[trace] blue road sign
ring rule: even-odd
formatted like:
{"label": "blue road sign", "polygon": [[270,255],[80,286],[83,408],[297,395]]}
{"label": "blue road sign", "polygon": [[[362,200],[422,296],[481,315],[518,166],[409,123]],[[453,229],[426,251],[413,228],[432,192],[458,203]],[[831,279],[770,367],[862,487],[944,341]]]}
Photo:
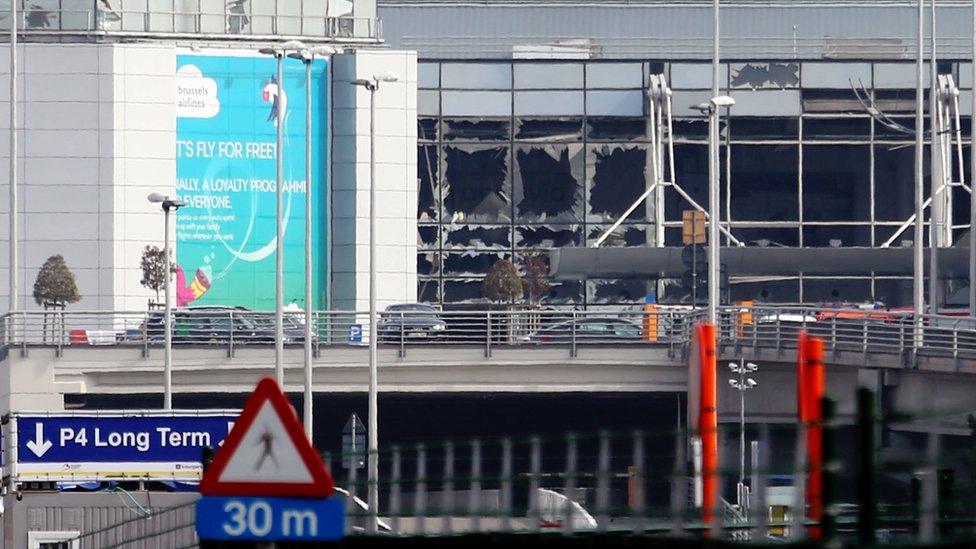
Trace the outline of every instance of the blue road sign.
{"label": "blue road sign", "polygon": [[261,497],[203,497],[196,502],[196,527],[199,538],[203,540],[273,541],[322,541],[337,540],[343,538],[345,521],[344,512],[345,504],[342,499],[334,496],[324,499],[279,498]]}
{"label": "blue road sign", "polygon": [[97,479],[153,478],[187,480],[198,480],[200,476],[202,451],[206,447],[217,448],[229,432],[239,413],[235,411],[157,413],[107,412],[100,411],[96,413],[21,414],[15,415],[16,423],[16,477],[20,480]]}
{"label": "blue road sign", "polygon": [[350,343],[361,343],[363,338],[363,326],[360,324],[351,324],[349,327],[349,339],[348,337]]}

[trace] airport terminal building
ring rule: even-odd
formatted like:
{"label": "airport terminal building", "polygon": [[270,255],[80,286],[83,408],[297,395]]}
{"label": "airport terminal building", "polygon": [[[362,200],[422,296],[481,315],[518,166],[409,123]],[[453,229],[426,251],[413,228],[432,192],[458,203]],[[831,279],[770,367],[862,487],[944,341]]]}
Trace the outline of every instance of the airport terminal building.
{"label": "airport terminal building", "polygon": [[[267,310],[273,297],[275,62],[257,49],[288,38],[343,47],[345,52],[313,64],[313,180],[316,308],[364,309],[366,296],[369,166],[369,92],[348,83],[389,70],[401,77],[377,91],[378,268],[381,304],[418,300],[454,308],[483,304],[482,278],[500,258],[521,266],[527,257],[567,247],[590,247],[652,185],[655,142],[667,183],[631,212],[601,247],[681,247],[682,214],[707,202],[707,119],[694,107],[710,97],[710,3],[631,0],[627,2],[391,0],[216,1],[174,0],[155,2],[64,0],[25,4],[20,60],[20,302],[14,308],[35,308],[30,286],[46,257],[61,253],[76,276],[84,309],[143,310],[155,293],[140,283],[140,257],[146,245],[162,245],[162,213],[144,197],[154,190],[188,199],[174,226],[179,305],[240,305]],[[722,90],[737,102],[722,114],[721,220],[730,234],[722,244],[750,247],[901,247],[912,245],[915,12],[912,2],[731,2],[722,3]],[[944,223],[937,232],[941,247],[969,239],[969,151],[955,142],[969,137],[970,89],[968,6],[944,1],[937,12],[939,91],[947,100],[940,135],[952,135],[945,145],[946,189],[936,200]],[[810,275],[782,272],[764,276],[732,276],[729,297],[779,303],[880,301],[896,307],[910,302],[911,273]],[[302,301],[304,206],[304,71],[300,60],[285,59],[285,88],[289,113],[285,144],[286,301]],[[541,304],[568,307],[641,303],[649,292],[663,302],[688,302],[688,290],[675,278],[658,285],[654,274],[553,281]],[[670,118],[655,118],[652,81],[670,89]],[[0,227],[0,291],[6,293],[6,221]],[[0,128],[0,154],[6,155],[9,132]],[[967,284],[965,280],[949,280],[946,294]]]}

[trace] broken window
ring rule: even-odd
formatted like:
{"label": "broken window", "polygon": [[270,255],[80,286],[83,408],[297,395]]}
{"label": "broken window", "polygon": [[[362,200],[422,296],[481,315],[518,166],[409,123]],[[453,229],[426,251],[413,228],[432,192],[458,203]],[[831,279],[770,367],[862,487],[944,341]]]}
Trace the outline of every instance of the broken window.
{"label": "broken window", "polygon": [[[731,148],[731,220],[737,221],[798,220],[798,147],[794,145],[738,145]],[[724,205],[725,184],[721,187]],[[699,203],[706,207],[707,202]]]}
{"label": "broken window", "polygon": [[532,141],[581,141],[583,132],[583,120],[578,118],[535,119],[518,118],[515,140]]}
{"label": "broken window", "polygon": [[440,268],[440,255],[436,252],[420,252],[417,257],[417,275],[435,275],[439,274]]}
{"label": "broken window", "polygon": [[579,246],[581,238],[581,230],[579,225],[565,226],[557,226],[548,225],[544,226],[524,226],[516,227],[517,246],[524,248],[533,248],[537,247],[548,248],[555,248],[567,246]]}
{"label": "broken window", "polygon": [[488,222],[507,221],[511,219],[510,186],[508,175],[509,146],[494,146],[459,145],[444,147],[445,177],[443,188],[443,206],[445,216],[454,222]]}
{"label": "broken window", "polygon": [[869,140],[871,132],[871,119],[866,117],[860,118],[849,117],[845,118],[808,118],[803,119],[803,135],[805,141],[810,140]]}
{"label": "broken window", "polygon": [[436,141],[438,136],[438,119],[434,118],[418,118],[418,140],[423,141]]}
{"label": "broken window", "polygon": [[911,278],[892,278],[888,279],[880,278],[875,280],[875,292],[873,301],[879,301],[885,304],[889,304],[912,303],[912,298],[913,282]]}
{"label": "broken window", "polygon": [[797,227],[752,227],[748,228],[734,227],[731,231],[733,235],[747,246],[770,247],[795,247],[799,245],[799,232]]}
{"label": "broken window", "polygon": [[[633,225],[621,224],[602,242],[601,247],[630,247],[647,246],[653,236],[653,226],[647,225]],[[595,243],[604,232],[610,228],[610,225],[604,226],[595,226],[591,225],[587,227],[588,231],[587,245],[591,245]]]}
{"label": "broken window", "polygon": [[437,159],[437,146],[433,144],[428,145],[424,144],[418,146],[418,161],[417,166],[418,188],[418,221],[436,221],[439,201],[437,179],[438,164]]}
{"label": "broken window", "polygon": [[594,118],[587,118],[588,139],[598,141],[635,141],[645,138],[647,121],[642,117],[604,117]]}
{"label": "broken window", "polygon": [[672,126],[675,140],[702,141],[707,140],[708,136],[708,123],[707,119],[699,118],[697,119],[673,119]]}
{"label": "broken window", "polygon": [[510,120],[457,119],[444,119],[444,141],[510,141]]}
{"label": "broken window", "polygon": [[438,243],[437,236],[439,228],[437,225],[418,225],[418,245],[423,249],[437,248]]}
{"label": "broken window", "polygon": [[[685,193],[704,208],[708,208],[708,149],[706,145],[676,144],[674,148],[674,158],[677,183]],[[674,189],[667,189],[665,193],[665,205],[666,219],[673,220],[681,220],[683,211],[694,209],[692,205]],[[676,242],[669,237],[668,242]],[[733,151],[738,147],[732,146]]]}
{"label": "broken window", "polygon": [[[803,198],[804,220],[813,221],[870,221],[870,150],[869,146],[849,145],[817,145],[803,147]],[[733,175],[733,186],[736,181]]]}
{"label": "broken window", "polygon": [[796,117],[769,117],[765,118],[747,117],[731,117],[730,122],[730,130],[733,143],[740,141],[765,140],[796,140],[799,132],[799,123]]}
{"label": "broken window", "polygon": [[511,248],[511,229],[509,225],[499,226],[456,225],[444,226],[445,234],[444,249],[461,248]]}
{"label": "broken window", "polygon": [[542,301],[544,305],[562,305],[578,303],[582,301],[582,293],[583,285],[582,281],[551,281],[549,289]]}
{"label": "broken window", "polygon": [[[875,219],[885,221],[906,221],[914,212],[914,191],[915,159],[914,146],[878,145],[875,149]],[[927,178],[929,172],[927,154],[925,155],[923,172]],[[907,238],[912,238],[910,229]],[[927,182],[923,187],[928,188]]]}
{"label": "broken window", "polygon": [[[801,104],[804,112],[809,113],[831,112],[860,114],[865,112],[864,105],[858,98],[854,91],[849,89],[802,89],[801,94]],[[854,82],[853,85],[860,87],[860,82]]]}
{"label": "broken window", "polygon": [[834,244],[838,244],[838,247],[866,247],[871,246],[870,227],[866,225],[860,226],[830,225],[806,225],[802,228],[804,247],[830,247]]}
{"label": "broken window", "polygon": [[803,281],[804,302],[833,303],[862,303],[871,301],[870,279],[834,278],[820,279],[806,277]]}
{"label": "broken window", "polygon": [[483,281],[480,279],[445,279],[443,282],[443,302],[448,303],[479,302],[485,302],[483,295]]}
{"label": "broken window", "polygon": [[442,271],[445,275],[456,276],[472,276],[483,277],[495,262],[506,257],[507,254],[500,252],[467,250],[462,252],[444,252],[443,257]]}
{"label": "broken window", "polygon": [[[644,173],[645,161],[645,149],[638,146],[610,145],[589,146],[587,153],[587,170],[589,174],[587,220],[595,222],[612,222],[618,219],[644,192],[648,183]],[[642,202],[628,217],[630,222],[645,220],[647,216],[647,209]]]}
{"label": "broken window", "polygon": [[620,304],[642,302],[647,292],[649,282],[644,280],[630,279],[593,279],[587,281],[587,299],[589,303],[609,304],[613,303]]}
{"label": "broken window", "polygon": [[441,298],[439,288],[439,279],[434,278],[418,277],[418,301],[424,303],[437,303],[441,302]]}
{"label": "broken window", "polygon": [[523,145],[517,147],[515,156],[517,168],[514,173],[514,197],[517,219],[522,222],[575,222],[581,220],[583,165],[582,145]]}
{"label": "broken window", "polygon": [[732,88],[771,89],[797,88],[799,84],[799,63],[782,63],[773,62],[769,63],[754,63],[730,64],[730,83]]}

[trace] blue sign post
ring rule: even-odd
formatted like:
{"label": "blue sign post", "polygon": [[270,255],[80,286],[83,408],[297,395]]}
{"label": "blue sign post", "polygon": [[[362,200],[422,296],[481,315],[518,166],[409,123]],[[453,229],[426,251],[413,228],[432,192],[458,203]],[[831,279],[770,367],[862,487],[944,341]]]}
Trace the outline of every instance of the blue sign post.
{"label": "blue sign post", "polygon": [[21,414],[15,415],[12,445],[16,451],[12,475],[19,481],[159,479],[199,481],[201,474],[201,458],[204,447],[218,448],[237,420],[237,411],[145,413],[99,411],[91,413]]}
{"label": "blue sign post", "polygon": [[341,539],[344,532],[344,501],[334,496],[324,499],[249,497],[205,497],[198,500],[196,507],[197,532],[201,539],[213,540],[259,541],[264,540],[289,541],[328,541]]}

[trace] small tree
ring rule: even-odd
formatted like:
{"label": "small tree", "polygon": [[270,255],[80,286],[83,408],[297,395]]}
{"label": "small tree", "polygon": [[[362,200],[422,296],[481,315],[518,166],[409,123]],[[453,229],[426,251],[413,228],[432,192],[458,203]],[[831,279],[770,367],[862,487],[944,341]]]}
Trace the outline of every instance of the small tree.
{"label": "small tree", "polygon": [[549,270],[549,266],[547,258],[541,254],[527,254],[523,260],[523,268],[524,274],[522,280],[523,285],[527,294],[530,305],[539,305],[543,296],[549,291],[550,283],[548,278]]}
{"label": "small tree", "polygon": [[158,303],[160,298],[159,293],[164,288],[166,272],[166,260],[164,251],[155,246],[147,245],[142,252],[141,263],[142,277],[140,281],[142,286],[154,291],[156,298],[155,302]]}
{"label": "small tree", "polygon": [[523,285],[516,268],[512,262],[504,259],[495,262],[486,274],[483,285],[483,296],[492,301],[509,303],[513,306],[516,299],[523,294]]}
{"label": "small tree", "polygon": [[33,296],[37,304],[54,307],[64,308],[67,304],[78,302],[81,298],[76,285],[75,278],[61,255],[55,255],[48,258],[39,271],[33,289]]}

